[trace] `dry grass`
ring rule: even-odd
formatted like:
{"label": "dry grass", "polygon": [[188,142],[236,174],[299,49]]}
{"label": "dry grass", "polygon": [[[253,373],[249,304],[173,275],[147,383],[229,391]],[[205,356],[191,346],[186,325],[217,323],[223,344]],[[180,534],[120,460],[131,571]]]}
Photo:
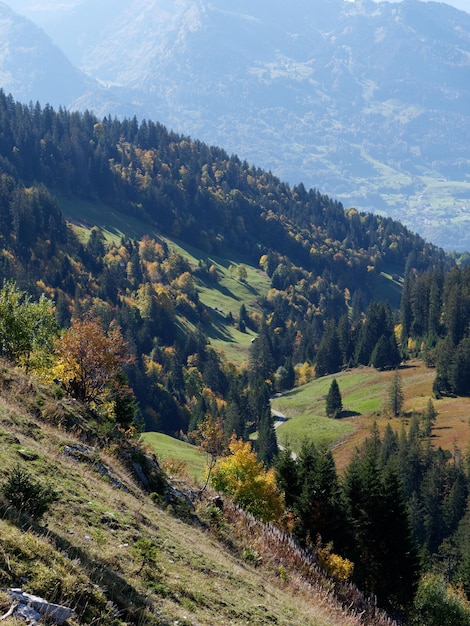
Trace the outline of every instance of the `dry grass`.
{"label": "dry grass", "polygon": [[[334,455],[338,470],[342,471],[347,465],[355,449],[369,435],[372,424],[376,422],[381,433],[389,423],[396,430],[400,430],[403,424],[407,426],[413,414],[423,412],[430,398],[438,413],[435,427],[432,433],[433,444],[452,451],[456,445],[463,453],[469,448],[470,440],[470,397],[435,399],[432,394],[432,386],[435,375],[435,370],[426,368],[421,361],[413,361],[400,370],[405,399],[404,408],[404,417],[392,418],[385,411],[376,411],[344,419],[354,424],[354,432],[342,442],[334,448]],[[375,372],[375,376],[380,380],[385,398],[387,389],[393,377],[394,372]],[[363,389],[367,393],[367,386]]]}

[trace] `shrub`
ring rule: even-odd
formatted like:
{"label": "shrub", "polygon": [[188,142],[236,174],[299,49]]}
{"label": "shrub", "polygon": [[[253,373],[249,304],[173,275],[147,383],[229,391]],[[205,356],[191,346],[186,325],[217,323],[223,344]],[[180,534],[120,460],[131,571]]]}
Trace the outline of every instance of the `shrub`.
{"label": "shrub", "polygon": [[441,626],[444,624],[447,626],[470,626],[470,604],[462,592],[447,584],[441,576],[431,574],[427,574],[422,579],[419,584],[414,603],[414,613],[413,624],[417,626]]}
{"label": "shrub", "polygon": [[2,487],[2,492],[4,496],[11,505],[20,512],[24,512],[35,519],[39,519],[48,511],[51,504],[58,500],[58,495],[51,485],[43,485],[33,480],[28,471],[23,468],[19,465],[15,465],[10,472],[5,483]]}
{"label": "shrub", "polygon": [[331,577],[339,581],[344,582],[350,579],[353,573],[354,565],[351,561],[332,552],[332,545],[331,543],[324,547],[317,546],[317,553],[320,565],[324,568]]}

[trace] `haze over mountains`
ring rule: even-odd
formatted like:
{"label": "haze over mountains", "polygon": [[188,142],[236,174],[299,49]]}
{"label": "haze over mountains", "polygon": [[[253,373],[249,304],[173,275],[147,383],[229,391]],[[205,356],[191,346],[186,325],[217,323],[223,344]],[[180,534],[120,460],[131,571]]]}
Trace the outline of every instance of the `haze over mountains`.
{"label": "haze over mountains", "polygon": [[[390,214],[430,240],[449,249],[470,250],[470,155],[470,14],[441,3],[406,0],[402,3],[332,0],[297,0],[291,4],[243,0],[232,5],[225,0],[181,0],[87,1],[63,4],[53,15],[42,14],[42,24],[57,46],[26,20],[12,14],[0,3],[0,33],[3,43],[0,58],[1,86],[19,99],[94,110],[98,115],[138,116],[157,120],[179,132],[222,147],[294,184],[301,182],[341,200],[345,206]],[[13,7],[33,15],[31,1],[10,2]]]}

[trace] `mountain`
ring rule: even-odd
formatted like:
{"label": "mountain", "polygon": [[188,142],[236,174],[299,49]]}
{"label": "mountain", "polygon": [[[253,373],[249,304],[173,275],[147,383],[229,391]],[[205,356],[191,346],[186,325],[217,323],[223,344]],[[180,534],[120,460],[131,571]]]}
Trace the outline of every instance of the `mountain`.
{"label": "mountain", "polygon": [[[106,84],[132,90],[136,115],[159,120],[170,128],[224,148],[296,185],[301,181],[341,200],[345,206],[390,214],[430,240],[449,249],[466,250],[470,245],[466,217],[470,193],[468,174],[470,56],[470,15],[441,3],[406,0],[398,4],[367,0],[351,3],[340,0],[289,3],[243,2],[230,9],[224,1],[186,0],[170,3],[162,0],[139,0],[132,3],[102,4],[98,14],[91,1],[80,3],[56,24],[55,32],[64,48],[87,74]],[[107,113],[91,97],[81,102],[99,113]]]}
{"label": "mountain", "polygon": [[[282,550],[300,562],[289,537],[276,554],[264,551],[268,537],[260,526],[235,524],[248,543],[239,544],[226,516],[198,501],[202,516],[195,520],[192,495],[181,485],[167,491],[166,480],[135,439],[142,426],[193,442],[202,441],[213,457],[213,438],[230,445],[231,456],[219,460],[235,480],[235,493],[227,483],[213,483],[248,511],[272,522],[282,514],[282,497],[272,489],[281,483],[288,514],[281,521],[310,550],[313,536],[322,535],[315,545],[333,577],[350,579],[392,615],[422,610],[422,595],[413,595],[421,571],[411,539],[431,557],[455,540],[453,583],[469,593],[465,569],[468,547],[460,541],[466,529],[468,480],[460,453],[434,448],[431,436],[439,411],[430,400],[422,410],[431,377],[418,383],[420,402],[409,414],[388,419],[388,430],[356,453],[343,481],[339,481],[329,449],[301,448],[298,463],[285,451],[277,478],[259,462],[271,463],[279,450],[269,402],[273,392],[301,386],[310,379],[369,364],[380,370],[396,368],[402,358],[422,357],[437,370],[432,389],[437,399],[468,394],[470,267],[457,267],[453,258],[390,218],[349,210],[320,192],[290,185],[220,149],[175,133],[158,123],[108,117],[19,103],[0,89],[0,318],[0,355],[43,380],[44,392],[2,370],[2,454],[19,455],[19,469],[7,458],[0,498],[3,509],[2,536],[10,536],[2,578],[12,586],[22,579],[33,594],[55,592],[49,600],[71,603],[84,623],[170,623],[194,611],[193,623],[220,623],[220,614],[235,622],[266,623],[284,612],[282,606],[259,618],[231,601],[218,604],[217,586],[195,594],[204,575],[220,583],[220,568],[191,526],[187,543],[182,525],[168,529],[169,519],[155,504],[196,523],[203,535],[213,529],[252,564],[274,563],[273,577],[284,586],[290,579],[291,563]],[[339,420],[324,419],[331,428],[366,411],[373,420],[385,395],[373,385],[357,393],[357,376],[347,377],[361,406],[350,403]],[[58,515],[48,522],[47,546],[23,535],[25,528],[42,531],[39,525],[16,528],[22,514],[37,515],[39,509],[19,493],[34,493],[42,512],[57,503]],[[59,577],[69,561],[80,567],[61,585],[36,562],[60,564]],[[237,462],[247,462],[260,473],[251,490],[240,486]],[[18,546],[38,546],[32,559],[30,550],[17,563]],[[186,580],[194,562],[200,563],[201,579]],[[20,401],[25,403],[27,434],[20,425]],[[196,547],[186,559],[182,570],[179,556],[189,544]],[[285,623],[309,621],[289,611]],[[353,599],[343,596],[335,599],[355,611]],[[152,495],[149,502],[135,482],[136,477]],[[400,390],[400,371],[392,373],[397,395]],[[414,506],[413,527],[408,523],[407,506]],[[327,377],[315,399],[326,395]],[[59,479],[51,490],[45,476]],[[61,454],[72,456],[62,470]],[[441,587],[423,602],[431,605]],[[67,554],[56,561],[55,546]],[[86,464],[83,477],[74,462]],[[47,449],[40,432],[47,427]],[[229,576],[238,570],[232,560]],[[211,616],[215,604],[219,622]],[[252,593],[242,586],[241,597]]]}
{"label": "mountain", "polygon": [[[4,278],[18,280],[30,291],[40,293],[45,287],[57,304],[61,325],[102,302],[130,338],[137,358],[131,380],[149,428],[173,433],[187,429],[192,418],[179,376],[186,357],[201,350],[205,384],[225,395],[229,383],[219,356],[205,354],[208,337],[239,349],[239,361],[247,358],[253,336],[268,333],[268,355],[261,359],[265,381],[281,367],[314,361],[320,341],[332,323],[346,322],[348,335],[374,300],[388,300],[395,309],[399,307],[403,276],[435,269],[449,270],[453,259],[391,219],[344,209],[337,201],[301,185],[291,188],[272,175],[220,150],[168,131],[162,124],[105,118],[101,121],[92,115],[21,105],[0,91],[0,168],[0,200],[4,208],[0,216],[0,270]],[[367,365],[378,336],[370,339],[365,349],[352,350],[352,341],[358,342],[357,326],[351,337],[349,353],[324,364],[327,374],[356,359]],[[165,365],[156,387],[141,355],[150,353]],[[391,332],[391,310],[377,310],[377,326],[388,336]],[[168,403],[156,414],[152,407],[163,402],[157,395],[176,385],[174,398],[166,392]],[[167,360],[165,348],[181,342],[176,363]],[[105,240],[116,251],[105,253]],[[75,230],[65,226],[65,213]],[[177,240],[178,251],[167,240]],[[46,254],[43,242],[52,243]],[[145,236],[156,240],[145,244]]]}
{"label": "mountain", "polygon": [[74,67],[60,50],[53,45],[48,37],[28,20],[19,16],[9,9],[4,3],[0,3],[0,36],[1,40],[0,55],[0,81],[3,89],[14,94],[16,98],[25,102],[38,100],[42,103],[61,104],[65,105],[80,97],[89,90],[94,88],[94,82]]}
{"label": "mountain", "polygon": [[25,18],[15,13],[4,3],[0,1],[0,85],[7,93],[11,93],[16,99],[25,103],[40,102],[42,106],[47,103],[55,107],[76,107],[80,109],[86,109],[89,102],[95,108],[108,113],[112,111],[115,115],[124,116],[134,114],[136,110],[135,106],[125,104],[126,101],[132,102],[132,97],[128,94],[120,95],[119,90],[105,89],[94,79],[89,77],[74,66],[44,31]]}

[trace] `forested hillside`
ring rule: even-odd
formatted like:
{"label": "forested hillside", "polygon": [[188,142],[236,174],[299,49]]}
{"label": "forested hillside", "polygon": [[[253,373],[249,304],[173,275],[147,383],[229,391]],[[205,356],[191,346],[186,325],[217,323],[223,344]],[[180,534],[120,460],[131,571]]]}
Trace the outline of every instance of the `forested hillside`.
{"label": "forested hillside", "polygon": [[[392,370],[411,355],[436,366],[435,394],[466,393],[470,307],[469,270],[456,266],[451,257],[390,219],[350,210],[316,190],[290,185],[220,149],[176,134],[151,121],[105,119],[36,105],[22,105],[0,92],[0,269],[4,282],[0,292],[0,355],[47,381],[59,383],[61,391],[84,403],[101,426],[104,441],[114,427],[132,437],[142,426],[202,444],[214,460],[223,452],[226,465],[214,484],[230,493],[229,475],[240,456],[257,474],[258,502],[267,495],[264,519],[278,522],[308,548],[316,547],[333,569],[334,562],[400,620],[409,614],[420,575],[427,570],[442,574],[438,554],[456,558],[449,576],[468,594],[468,546],[452,552],[448,546],[459,539],[467,521],[468,469],[462,452],[434,450],[431,437],[435,415],[430,411],[400,433],[373,434],[340,480],[329,452],[306,446],[296,462],[289,453],[279,454],[269,400],[273,393],[359,364]],[[232,337],[245,338],[244,358],[233,363],[208,337]],[[210,289],[220,301],[238,303],[235,310],[204,304],[202,295]],[[254,489],[252,485],[239,503],[250,511]],[[267,286],[263,292],[249,282],[260,275]],[[248,307],[235,284],[254,296]],[[247,440],[257,433],[254,458]],[[424,581],[420,592],[425,604],[429,599]],[[84,208],[94,206],[95,223]]]}
{"label": "forested hillside", "polygon": [[[406,273],[448,268],[452,262],[439,250],[390,219],[344,210],[340,204],[318,192],[300,186],[292,189],[277,178],[215,148],[177,135],[152,122],[97,120],[94,116],[19,104],[1,93],[1,225],[3,278],[14,278],[20,286],[38,295],[44,290],[55,302],[60,326],[67,326],[75,315],[91,311],[120,326],[136,358],[128,373],[147,425],[170,432],[186,431],[195,411],[190,402],[203,397],[184,382],[190,364],[196,364],[198,388],[209,388],[225,401],[236,387],[251,388],[241,373],[227,367],[207,343],[205,332],[214,316],[198,299],[198,283],[217,284],[218,277],[210,255],[228,256],[236,252],[249,264],[259,266],[269,277],[272,287],[255,312],[225,311],[223,323],[253,328],[260,336],[252,351],[252,359],[263,366],[251,369],[265,381],[281,367],[290,371],[295,364],[318,361],[319,372],[329,372],[347,362],[367,363],[379,336],[369,338],[367,346],[355,351],[344,345],[341,358],[336,350],[334,363],[320,355],[333,349],[323,343],[335,340],[336,324],[344,335],[363,326],[357,323],[379,288],[384,297],[398,302],[395,287]],[[62,198],[80,198],[103,204],[103,209],[122,216],[122,237],[107,243],[103,232],[89,224],[87,238],[80,240],[66,223],[59,206]],[[187,241],[202,252],[196,268],[170,250],[158,234]],[[138,219],[143,237],[139,242],[126,235],[126,221]],[[258,425],[259,415],[246,407],[242,424]],[[389,337],[393,327],[391,309],[385,308],[386,324],[379,327]],[[84,224],[81,214],[76,214],[73,221]],[[384,278],[383,273],[393,274],[393,280]],[[158,417],[150,417],[158,406]]]}

